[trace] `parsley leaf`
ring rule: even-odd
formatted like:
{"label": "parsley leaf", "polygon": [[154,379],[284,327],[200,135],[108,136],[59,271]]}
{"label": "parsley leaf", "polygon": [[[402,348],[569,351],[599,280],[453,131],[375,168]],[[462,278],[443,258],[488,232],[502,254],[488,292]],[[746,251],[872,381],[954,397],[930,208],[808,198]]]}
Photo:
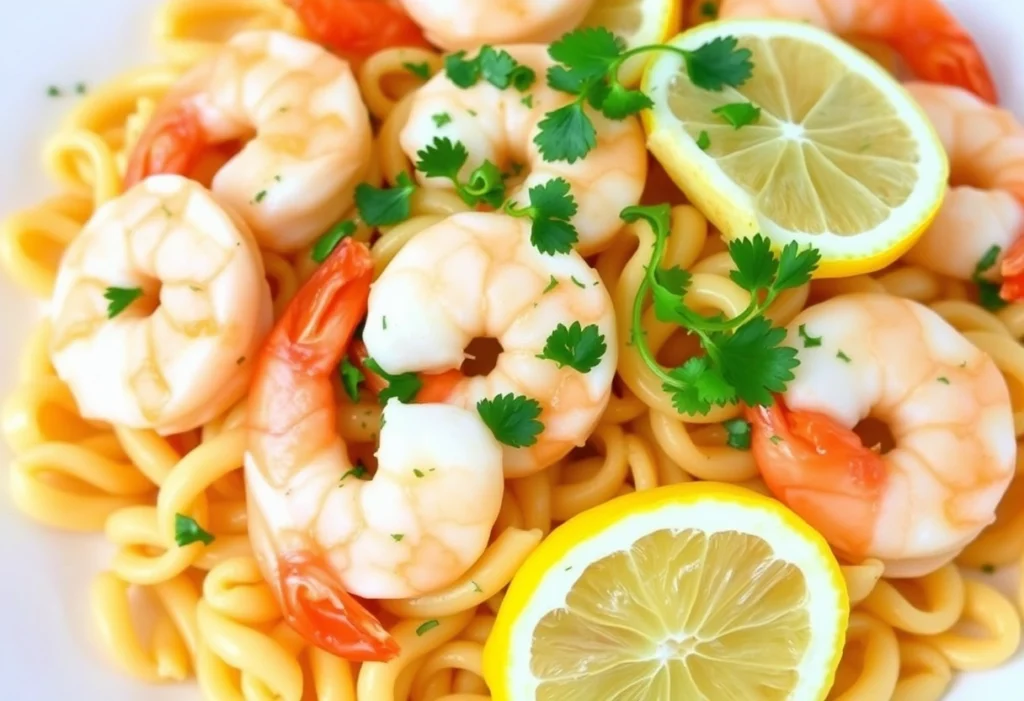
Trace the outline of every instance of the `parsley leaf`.
{"label": "parsley leaf", "polygon": [[601,113],[610,119],[620,120],[653,106],[653,101],[641,91],[636,89],[628,89],[618,83],[614,83],[603,96],[600,106]]}
{"label": "parsley leaf", "polygon": [[342,361],[339,367],[339,372],[344,390],[353,403],[359,402],[359,385],[366,380],[361,370],[346,357]]}
{"label": "parsley leaf", "polygon": [[596,146],[596,131],[590,119],[585,113],[582,104],[574,102],[546,114],[539,124],[539,132],[534,138],[544,161],[566,161],[570,164],[583,157]]}
{"label": "parsley leaf", "polygon": [[443,112],[432,115],[432,119],[435,125],[439,128],[444,126],[452,122],[452,119],[449,113]]}
{"label": "parsley leaf", "polygon": [[348,220],[344,220],[334,225],[325,233],[318,238],[311,249],[311,258],[318,263],[323,263],[335,249],[342,240],[354,234],[357,228],[355,222]]}
{"label": "parsley leaf", "polygon": [[453,142],[445,137],[435,137],[430,145],[417,152],[418,159],[415,168],[429,177],[441,177],[449,179],[455,186],[456,191],[463,200],[472,207],[483,201],[496,208],[501,206],[505,195],[504,179],[500,170],[491,161],[486,161],[472,172],[465,184],[460,181],[459,174],[470,156],[462,143],[458,141]]}
{"label": "parsley leaf", "polygon": [[128,288],[118,287],[107,287],[104,293],[104,298],[108,301],[107,310],[107,316],[111,319],[119,315],[129,306],[135,301],[142,297],[144,291],[139,287]]}
{"label": "parsley leaf", "polygon": [[544,428],[542,423],[536,419],[541,415],[541,408],[538,401],[524,396],[508,393],[503,395],[498,395],[491,399],[482,399],[477,404],[477,409],[481,418],[499,442],[515,448],[534,446],[538,435]]}
{"label": "parsley leaf", "polygon": [[417,636],[421,636],[427,632],[440,625],[438,620],[434,619],[425,622],[418,626],[415,631]]}
{"label": "parsley leaf", "polygon": [[350,476],[360,480],[363,480],[368,470],[362,463],[357,463],[356,465],[345,472],[339,480],[339,486]]}
{"label": "parsley leaf", "polygon": [[[729,276],[752,295],[748,307],[730,320],[721,315],[705,316],[687,307],[683,301],[689,282],[688,274],[678,268],[661,269],[659,264],[664,253],[670,225],[669,205],[627,207],[620,215],[628,222],[644,219],[655,233],[654,252],[633,304],[631,340],[645,362],[660,379],[674,406],[681,413],[706,414],[711,408],[741,401],[751,405],[771,405],[774,393],[781,393],[794,376],[792,371],[798,364],[796,349],[781,345],[786,336],[786,330],[773,326],[763,313],[783,290],[806,283],[817,266],[819,255],[813,250],[799,251],[795,243],[788,247],[776,258],[767,239],[761,236],[730,242],[729,251],[736,268]],[[644,305],[649,292],[657,318],[664,322],[677,323],[699,339],[706,355],[692,357],[679,367],[664,369],[649,348],[641,324]]]}
{"label": "parsley leaf", "polygon": [[177,512],[175,515],[175,542],[179,547],[183,547],[200,541],[203,545],[209,545],[216,539],[213,535],[205,530],[192,518]]}
{"label": "parsley leaf", "polygon": [[381,404],[385,405],[392,397],[403,403],[412,402],[422,387],[422,381],[416,373],[409,372],[397,374],[392,374],[384,371],[374,359],[368,357],[363,363],[365,368],[389,383],[378,393],[378,398]]}
{"label": "parsley leaf", "polygon": [[429,79],[430,75],[430,68],[428,62],[415,63],[407,62],[403,62],[402,65],[407,71],[415,76],[425,80]]}
{"label": "parsley leaf", "polygon": [[403,172],[398,175],[396,186],[389,188],[378,188],[363,182],[357,186],[355,192],[355,202],[361,218],[369,226],[386,226],[399,223],[409,218],[410,214],[410,200],[416,186],[407,173]]}
{"label": "parsley leaf", "polygon": [[722,423],[724,429],[726,430],[727,436],[726,442],[729,447],[739,450],[749,450],[751,443],[751,424],[747,421],[741,418],[736,418]]}
{"label": "parsley leaf", "polygon": [[600,332],[596,324],[591,324],[583,328],[578,320],[568,327],[560,323],[547,339],[543,351],[536,357],[554,361],[560,368],[568,366],[581,373],[587,373],[599,364],[607,349],[604,336]]}
{"label": "parsley leaf", "polygon": [[510,85],[520,92],[527,90],[535,81],[536,75],[532,69],[519,63],[504,50],[497,50],[488,45],[483,45],[475,59],[468,59],[465,51],[460,51],[445,58],[445,71],[449,80],[459,87],[468,88],[475,84],[480,78],[500,89],[507,89]]}
{"label": "parsley leaf", "polygon": [[712,109],[713,113],[718,115],[736,129],[757,122],[761,113],[761,109],[748,102],[742,102],[738,103],[728,103]]}
{"label": "parsley leaf", "polygon": [[818,336],[819,337],[811,336],[806,330],[806,324],[800,324],[798,328],[798,335],[803,341],[803,347],[805,348],[818,347],[822,345],[822,337]]}
{"label": "parsley leaf", "polygon": [[1004,308],[1008,304],[1000,295],[1000,285],[984,278],[984,274],[995,266],[1002,248],[993,244],[986,252],[976,265],[971,278],[978,288],[979,302],[986,310],[995,311]]}
{"label": "parsley leaf", "polygon": [[556,178],[531,188],[528,192],[529,206],[521,207],[510,201],[505,206],[504,211],[511,216],[532,218],[531,235],[531,242],[540,252],[550,255],[569,252],[578,239],[578,233],[568,220],[577,213],[577,205],[570,191],[569,183],[562,178]]}
{"label": "parsley leaf", "polygon": [[750,78],[753,68],[750,49],[737,49],[738,41],[734,36],[724,36],[716,38],[692,51],[684,55],[688,76],[695,86],[702,89],[717,92],[728,86],[737,87]]}
{"label": "parsley leaf", "polygon": [[698,135],[698,137],[696,140],[696,145],[702,150],[707,150],[710,146],[710,138],[708,132],[705,130],[701,130]]}

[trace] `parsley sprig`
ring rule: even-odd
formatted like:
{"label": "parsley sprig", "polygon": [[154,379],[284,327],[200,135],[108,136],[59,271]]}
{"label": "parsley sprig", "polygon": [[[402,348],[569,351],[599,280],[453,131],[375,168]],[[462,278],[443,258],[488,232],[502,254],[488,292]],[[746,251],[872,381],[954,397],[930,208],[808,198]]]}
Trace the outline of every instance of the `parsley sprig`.
{"label": "parsley sprig", "polygon": [[496,208],[500,208],[505,197],[505,185],[503,175],[499,168],[489,160],[485,160],[482,164],[470,173],[468,180],[464,183],[460,181],[459,174],[469,158],[468,151],[460,141],[452,141],[446,137],[435,137],[431,143],[417,153],[418,160],[414,168],[429,177],[440,177],[449,179],[454,185],[457,193],[467,205],[474,206],[482,202]]}
{"label": "parsley sprig", "polygon": [[175,513],[175,542],[179,547],[183,547],[198,542],[204,545],[210,545],[215,539],[214,535],[204,529],[192,518],[186,515],[179,513]]}
{"label": "parsley sprig", "polygon": [[388,226],[397,224],[409,218],[411,214],[411,198],[416,189],[416,185],[409,175],[403,171],[398,176],[393,187],[378,187],[365,183],[360,183],[355,190],[355,200],[358,216],[357,220],[347,219],[336,223],[316,240],[311,250],[311,257],[318,263],[324,262],[344,238],[351,236],[358,230],[358,220],[371,227]]}
{"label": "parsley sprig", "polygon": [[751,51],[737,48],[737,39],[731,36],[719,37],[691,51],[673,45],[653,44],[627,49],[624,40],[602,27],[578,29],[565,35],[549,47],[549,54],[558,64],[547,71],[547,83],[555,89],[577,96],[574,101],[547,114],[539,125],[539,132],[534,140],[545,160],[573,162],[585,156],[596,144],[596,131],[584,108],[588,104],[609,119],[621,120],[653,105],[652,100],[640,90],[627,88],[618,81],[618,71],[623,63],[636,55],[653,51],[668,51],[681,55],[690,81],[697,87],[711,91],[720,91],[726,86],[736,87],[744,83],[752,73]]}
{"label": "parsley sprig", "polygon": [[483,45],[475,58],[469,59],[465,50],[446,56],[444,64],[446,75],[451,82],[462,88],[472,87],[481,78],[500,89],[505,89],[511,85],[521,92],[525,91],[534,83],[536,76],[532,69],[519,63],[504,50],[498,50],[488,45]]}
{"label": "parsley sprig", "polygon": [[538,400],[508,393],[478,401],[477,406],[478,414],[499,442],[514,448],[533,446],[537,440],[537,435],[545,428],[538,419],[542,411]]}
{"label": "parsley sprig", "polygon": [[[679,413],[702,415],[709,412],[712,406],[723,406],[741,401],[751,405],[771,405],[774,393],[782,392],[793,377],[792,371],[799,363],[796,349],[780,345],[786,337],[785,329],[774,327],[763,313],[783,291],[808,283],[820,259],[818,252],[812,249],[799,250],[795,243],[788,244],[777,257],[773,252],[769,240],[761,235],[730,242],[729,251],[736,267],[729,277],[752,296],[748,307],[730,320],[720,314],[708,317],[686,307],[684,298],[691,281],[689,273],[678,268],[660,268],[670,225],[668,205],[627,207],[620,216],[629,223],[643,218],[650,224],[655,235],[654,250],[633,304],[631,340],[645,362],[658,377]],[[692,357],[679,367],[666,369],[657,361],[648,345],[641,324],[643,308],[650,292],[656,317],[663,322],[675,322],[698,337],[706,355]]]}
{"label": "parsley sprig", "polygon": [[599,365],[607,349],[605,338],[595,323],[584,327],[576,320],[568,328],[560,322],[547,338],[542,353],[538,354],[537,358],[554,361],[560,368],[567,366],[581,373],[587,373]]}
{"label": "parsley sprig", "polygon": [[570,184],[564,178],[556,178],[528,189],[529,206],[521,206],[511,201],[505,204],[504,212],[514,217],[527,217],[532,220],[531,231],[531,243],[542,253],[550,255],[557,253],[568,253],[578,240],[578,232],[569,221],[577,212],[577,205],[570,191]]}
{"label": "parsley sprig", "polygon": [[1000,285],[984,278],[984,274],[995,266],[1002,248],[993,244],[977,263],[973,272],[971,280],[977,285],[980,305],[991,311],[998,311],[1009,304],[1000,297]]}
{"label": "parsley sprig", "polygon": [[387,373],[373,358],[367,358],[363,363],[364,367],[386,381],[388,385],[379,391],[378,398],[380,403],[385,406],[390,398],[394,398],[403,403],[409,403],[413,401],[421,389],[423,382],[416,373],[410,372],[397,374]]}

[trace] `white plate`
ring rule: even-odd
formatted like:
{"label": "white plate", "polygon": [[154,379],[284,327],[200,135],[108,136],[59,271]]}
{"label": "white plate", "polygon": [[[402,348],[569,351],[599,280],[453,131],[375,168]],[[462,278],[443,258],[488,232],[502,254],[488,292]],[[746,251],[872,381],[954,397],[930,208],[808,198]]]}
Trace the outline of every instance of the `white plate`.
{"label": "white plate", "polygon": [[[0,491],[0,698],[12,701],[53,701],[64,698],[111,701],[185,701],[199,698],[194,686],[150,687],[121,676],[96,645],[86,603],[90,579],[105,559],[97,536],[55,533],[31,523],[12,510],[3,475]],[[0,25],[0,205],[2,216],[51,192],[54,186],[44,177],[40,161],[40,147],[76,97],[48,98],[47,85],[60,85],[66,91],[82,80],[92,87],[127,68],[156,58],[148,36],[156,0],[38,0],[18,3]],[[981,45],[995,73],[1004,103],[1024,120],[1024,26],[1019,19],[1018,3],[1005,0],[950,0],[948,2]],[[17,355],[35,317],[25,295],[0,278],[0,396],[6,395],[13,386]],[[992,672],[961,675],[947,699],[951,701],[1018,699],[1024,680],[1024,655]],[[5,466],[11,456],[0,442],[0,466]]]}

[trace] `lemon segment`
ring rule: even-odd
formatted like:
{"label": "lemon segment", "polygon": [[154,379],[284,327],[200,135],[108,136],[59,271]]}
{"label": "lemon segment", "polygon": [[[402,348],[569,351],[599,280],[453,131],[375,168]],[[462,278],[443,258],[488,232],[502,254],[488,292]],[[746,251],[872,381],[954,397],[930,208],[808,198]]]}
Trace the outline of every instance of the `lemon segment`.
{"label": "lemon segment", "polygon": [[[580,27],[603,27],[625,40],[627,48],[663,43],[679,31],[681,25],[682,3],[677,0],[596,0]],[[619,69],[618,78],[623,85],[632,86],[639,84],[646,64],[652,57],[652,53],[645,53],[628,59]]]}
{"label": "lemon segment", "polygon": [[606,697],[626,700],[707,698],[818,700],[826,697],[841,655],[849,610],[847,591],[838,565],[823,538],[779,502],[736,486],[705,482],[669,486],[623,496],[575,516],[551,533],[518,571],[506,594],[484,652],[484,674],[495,701],[587,701]]}
{"label": "lemon segment", "polygon": [[[834,36],[807,24],[765,20],[706,23],[675,37],[670,44],[691,51],[716,38],[733,35],[752,54],[753,74],[743,85],[715,92],[701,89],[689,81],[681,56],[665,51],[649,64],[642,85],[655,104],[644,116],[649,148],[678,185],[728,239],[762,233],[780,247],[792,241],[817,248],[823,254],[818,277],[836,277],[875,271],[893,262],[917,240],[935,215],[944,195],[949,162],[935,131],[909,94],[874,61]],[[751,103],[761,109],[757,121],[736,129],[712,110],[731,103]],[[698,139],[706,141],[706,149],[698,147]]]}

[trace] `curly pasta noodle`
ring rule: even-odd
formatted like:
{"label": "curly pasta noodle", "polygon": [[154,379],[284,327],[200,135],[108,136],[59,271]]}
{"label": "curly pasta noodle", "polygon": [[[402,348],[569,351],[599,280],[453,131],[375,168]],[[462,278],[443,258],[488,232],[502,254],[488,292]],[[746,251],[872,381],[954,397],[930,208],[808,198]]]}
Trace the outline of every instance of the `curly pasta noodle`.
{"label": "curly pasta noodle", "polygon": [[[468,572],[443,590],[413,599],[376,602],[375,609],[401,647],[400,657],[388,663],[351,663],[309,646],[287,626],[253,556],[247,535],[245,489],[240,470],[244,448],[245,400],[196,431],[172,437],[83,419],[67,386],[58,379],[48,359],[49,323],[42,321],[29,340],[19,368],[19,385],[4,402],[0,427],[15,456],[8,475],[14,506],[48,527],[101,533],[116,548],[111,561],[93,578],[89,598],[101,645],[117,666],[131,676],[153,683],[195,678],[204,697],[214,699],[484,701],[490,697],[482,676],[482,651],[509,581],[548,532],[572,516],[622,494],[698,479],[737,483],[766,494],[751,452],[730,447],[720,422],[737,417],[738,407],[716,407],[705,416],[680,415],[631,342],[631,311],[655,240],[647,223],[628,224],[608,249],[590,261],[611,292],[618,322],[620,360],[609,406],[588,444],[542,472],[508,482],[490,545]],[[1024,477],[1017,476],[990,526],[951,564],[916,580],[888,580],[878,560],[842,564],[852,609],[847,641],[831,699],[928,701],[941,698],[955,671],[998,666],[1019,648],[1024,582],[1012,600],[963,572],[1024,561]],[[128,155],[165,92],[179,76],[243,28],[271,28],[303,36],[301,22],[280,0],[168,0],[153,27],[166,63],[128,72],[85,96],[45,146],[44,163],[61,192],[0,222],[0,263],[16,283],[41,299],[51,295],[61,255],[96,209],[120,193]],[[913,266],[898,265],[872,275],[817,281],[782,294],[766,313],[776,324],[786,324],[810,303],[850,292],[888,293],[926,303],[993,358],[1013,389],[1016,431],[1024,434],[1024,305],[1013,304],[993,314],[974,303],[968,285]],[[692,273],[685,303],[699,311],[735,315],[749,303],[748,294],[728,277],[734,263],[704,216],[655,167],[646,197],[675,203],[663,263]],[[379,122],[369,183],[393,182],[412,168],[397,139],[419,82],[404,65],[424,62],[432,73],[442,69],[441,55],[420,48],[383,50],[358,65],[358,82],[369,111]],[[371,243],[376,275],[424,228],[469,207],[453,192],[420,189],[413,195],[410,219],[375,232],[361,223],[353,236]],[[263,260],[277,316],[316,267],[308,249],[290,256],[264,251]],[[379,404],[363,401],[339,406],[338,431],[358,456],[372,456],[382,422]],[[678,326],[658,321],[649,307],[642,310],[641,325],[651,349],[681,362],[699,350]],[[188,515],[216,537],[210,545],[175,545],[175,515]],[[416,633],[427,622],[437,623],[428,636]],[[702,18],[691,3],[691,22]]]}

